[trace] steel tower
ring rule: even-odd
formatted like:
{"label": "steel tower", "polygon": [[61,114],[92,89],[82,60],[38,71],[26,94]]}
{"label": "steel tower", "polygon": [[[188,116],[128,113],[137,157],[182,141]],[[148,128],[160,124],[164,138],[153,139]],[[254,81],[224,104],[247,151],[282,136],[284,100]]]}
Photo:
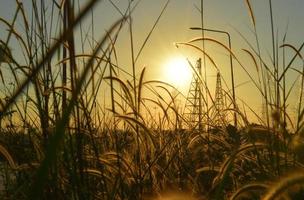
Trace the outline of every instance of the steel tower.
{"label": "steel tower", "polygon": [[203,89],[200,77],[202,77],[201,66],[201,58],[199,58],[196,63],[195,69],[197,73],[194,72],[187,97],[184,110],[184,115],[188,123],[189,128],[193,128],[201,130],[203,129],[203,103],[204,99],[203,94]]}
{"label": "steel tower", "polygon": [[214,108],[215,106],[214,115],[214,125],[217,126],[222,126],[225,121],[226,115],[225,117],[224,108],[225,104],[224,103],[224,99],[222,87],[221,81],[221,77],[220,72],[217,72],[216,85],[215,97],[214,102]]}

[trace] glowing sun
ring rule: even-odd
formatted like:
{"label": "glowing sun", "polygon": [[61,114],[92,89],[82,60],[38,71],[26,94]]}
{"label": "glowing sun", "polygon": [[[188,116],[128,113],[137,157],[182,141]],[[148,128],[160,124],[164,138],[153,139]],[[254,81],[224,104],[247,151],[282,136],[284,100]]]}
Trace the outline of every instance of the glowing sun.
{"label": "glowing sun", "polygon": [[164,75],[165,81],[180,89],[182,87],[184,88],[189,86],[192,77],[192,73],[191,68],[186,58],[179,57],[175,57],[170,59],[165,63],[164,68]]}

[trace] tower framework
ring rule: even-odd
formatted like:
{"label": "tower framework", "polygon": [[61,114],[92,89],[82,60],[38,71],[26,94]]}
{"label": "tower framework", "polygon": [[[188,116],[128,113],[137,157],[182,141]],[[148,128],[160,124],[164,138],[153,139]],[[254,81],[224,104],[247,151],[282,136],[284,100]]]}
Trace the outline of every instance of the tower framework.
{"label": "tower framework", "polygon": [[215,107],[214,114],[214,125],[217,126],[222,126],[226,119],[225,113],[224,110],[224,106],[225,106],[224,102],[224,98],[222,86],[221,81],[221,76],[220,72],[217,72],[216,85],[215,97],[214,102],[214,109]]}
{"label": "tower framework", "polygon": [[199,58],[196,63],[195,69],[197,73],[194,72],[187,97],[184,110],[184,115],[188,123],[189,128],[193,128],[201,130],[204,128],[203,125],[203,114],[204,116],[203,109],[203,104],[204,100],[203,93],[203,89],[202,84],[200,78],[202,74],[201,71],[201,58]]}

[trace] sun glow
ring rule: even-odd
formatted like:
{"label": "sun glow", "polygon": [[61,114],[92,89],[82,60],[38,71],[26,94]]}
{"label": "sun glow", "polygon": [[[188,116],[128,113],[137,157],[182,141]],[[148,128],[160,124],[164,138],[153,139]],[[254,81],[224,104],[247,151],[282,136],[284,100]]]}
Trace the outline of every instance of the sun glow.
{"label": "sun glow", "polygon": [[190,83],[192,76],[192,72],[188,62],[186,59],[187,58],[178,57],[174,57],[167,61],[164,66],[164,75],[165,81],[171,84],[179,89],[186,88],[190,85]]}

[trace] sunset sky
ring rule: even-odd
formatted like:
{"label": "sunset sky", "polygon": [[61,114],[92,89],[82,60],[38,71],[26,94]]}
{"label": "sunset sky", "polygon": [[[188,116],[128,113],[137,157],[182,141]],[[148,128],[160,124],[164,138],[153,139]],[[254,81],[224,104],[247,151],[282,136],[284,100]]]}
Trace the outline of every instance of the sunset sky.
{"label": "sunset sky", "polygon": [[[171,0],[168,6],[142,52],[136,64],[139,73],[141,68],[146,67],[147,71],[147,75],[146,79],[154,79],[166,81],[176,84],[168,75],[168,63],[177,58],[188,59],[193,62],[203,55],[188,47],[175,48],[174,42],[185,42],[200,36],[202,32],[188,29],[191,27],[197,27],[201,26],[200,15],[199,11],[201,0]],[[248,59],[248,55],[244,53],[243,48],[250,49],[240,35],[241,33],[255,48],[255,38],[253,32],[253,28],[245,0],[204,0],[204,6],[205,28],[221,30],[229,32],[232,40],[232,50],[246,67],[248,71],[254,75],[255,71],[252,60]],[[283,36],[287,31],[287,37],[286,42],[298,47],[303,43],[304,28],[303,24],[304,14],[304,0],[274,0],[273,5],[274,25],[275,31],[278,36],[278,42],[281,46]],[[132,14],[135,46],[135,55],[139,50],[165,4],[166,0],[142,0]],[[256,20],[258,34],[263,57],[269,64],[272,56],[271,32],[268,1],[258,0],[252,0],[251,2]],[[114,22],[122,16],[119,13],[108,0],[103,0],[94,8],[94,37],[98,40],[110,26]],[[242,85],[236,88],[236,96],[259,110],[262,99],[258,97],[258,92],[250,82],[248,77],[237,63],[234,60],[235,80],[235,85]],[[206,50],[211,54],[218,65],[221,73],[229,88],[223,83],[224,90],[231,90],[230,75],[230,69],[228,52],[217,46],[210,43],[206,43]],[[126,25],[118,38],[117,47],[118,65],[131,73],[130,37],[128,28]],[[2,17],[8,20],[12,20],[16,7],[14,1],[8,0],[0,0],[1,4],[0,11]],[[216,79],[216,70],[207,63],[207,82],[210,84],[211,92],[214,93],[214,86]],[[216,39],[227,45],[227,40],[225,36],[221,34],[205,32],[205,36]],[[121,11],[125,12],[128,4],[128,0],[112,0]],[[186,95],[190,83],[188,78],[184,83],[180,83],[176,86]],[[83,23],[84,27],[89,28],[91,24],[91,20],[89,16]],[[290,73],[288,82],[290,85],[296,77],[296,73]],[[10,45],[14,55],[20,55],[14,45]],[[7,31],[2,29],[0,32],[0,37],[5,38]],[[291,58],[290,50],[287,50],[287,61]],[[84,0],[79,3],[84,6]],[[291,97],[295,100],[296,96],[295,94]],[[26,5],[27,0],[21,1]],[[133,6],[134,4],[138,1],[133,1]],[[301,69],[299,65],[297,69]]]}

